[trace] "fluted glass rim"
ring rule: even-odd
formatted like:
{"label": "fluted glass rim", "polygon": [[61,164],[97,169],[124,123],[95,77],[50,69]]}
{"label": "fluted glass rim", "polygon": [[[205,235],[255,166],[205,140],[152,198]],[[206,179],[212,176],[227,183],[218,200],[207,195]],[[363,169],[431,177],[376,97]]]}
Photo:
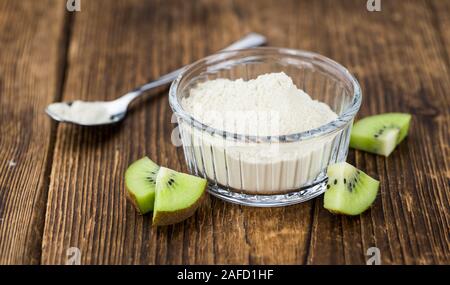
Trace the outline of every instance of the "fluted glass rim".
{"label": "fluted glass rim", "polygon": [[[206,131],[212,135],[220,136],[228,140],[252,142],[290,142],[303,141],[315,138],[326,136],[341,130],[353,120],[357,113],[361,105],[362,95],[360,86],[356,78],[343,66],[337,62],[325,56],[309,51],[285,48],[271,47],[258,47],[254,48],[244,49],[229,51],[223,51],[206,57],[186,66],[176,79],[172,82],[169,92],[169,103],[172,110],[176,116],[189,123],[200,131]],[[353,90],[353,95],[351,104],[338,117],[332,121],[316,128],[296,133],[272,136],[261,136],[236,133],[214,128],[199,121],[183,108],[180,100],[177,95],[180,89],[180,85],[185,77],[203,65],[209,66],[238,55],[245,57],[252,56],[271,55],[283,55],[296,56],[303,59],[308,59],[309,63],[316,61],[326,65],[334,69],[342,76],[351,83]]]}

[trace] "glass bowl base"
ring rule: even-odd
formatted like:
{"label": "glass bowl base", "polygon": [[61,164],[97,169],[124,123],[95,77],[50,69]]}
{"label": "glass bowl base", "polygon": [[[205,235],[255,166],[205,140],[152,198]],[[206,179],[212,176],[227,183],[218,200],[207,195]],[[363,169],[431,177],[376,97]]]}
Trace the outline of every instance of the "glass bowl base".
{"label": "glass bowl base", "polygon": [[292,205],[304,202],[314,198],[325,192],[327,183],[327,178],[325,173],[321,173],[314,181],[307,186],[300,188],[296,191],[283,194],[265,195],[260,195],[241,193],[243,192],[232,191],[223,186],[210,182],[208,186],[208,192],[212,195],[222,200],[236,204],[255,207],[278,207]]}

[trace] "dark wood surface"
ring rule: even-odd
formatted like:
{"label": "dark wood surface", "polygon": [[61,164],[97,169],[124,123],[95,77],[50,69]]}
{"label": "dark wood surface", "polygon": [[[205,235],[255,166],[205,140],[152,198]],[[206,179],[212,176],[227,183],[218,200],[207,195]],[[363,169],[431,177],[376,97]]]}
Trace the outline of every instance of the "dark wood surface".
{"label": "dark wood surface", "polygon": [[[383,264],[450,264],[450,171],[449,167],[450,89],[450,1],[382,1],[382,12],[368,13],[364,0],[344,1],[207,1],[81,0],[81,12],[66,12],[64,0],[2,0],[0,7],[0,264],[61,264],[67,261],[67,248],[80,247],[82,264],[365,264],[368,247],[379,247]],[[138,100],[123,123],[111,127],[87,128],[54,123],[42,111],[52,101],[80,99],[99,100],[113,99],[137,86],[222,48],[251,31],[266,34],[270,45],[311,50],[333,58],[349,68],[361,82],[364,98],[359,117],[389,111],[409,112],[414,116],[410,135],[389,158],[351,150],[348,161],[382,182],[380,194],[371,210],[358,217],[331,216],[322,206],[323,198],[284,208],[260,209],[233,205],[209,196],[193,217],[178,225],[153,229],[150,216],[139,216],[125,197],[123,173],[132,160],[148,155],[159,164],[181,171],[187,171],[182,150],[173,146],[170,137],[173,128],[166,90],[162,90],[157,98]]]}

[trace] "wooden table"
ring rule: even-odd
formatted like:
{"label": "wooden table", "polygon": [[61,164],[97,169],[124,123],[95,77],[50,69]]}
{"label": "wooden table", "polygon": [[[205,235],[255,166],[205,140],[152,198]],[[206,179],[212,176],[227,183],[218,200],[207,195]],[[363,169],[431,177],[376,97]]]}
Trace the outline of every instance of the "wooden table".
{"label": "wooden table", "polygon": [[[68,247],[80,248],[82,264],[366,264],[367,248],[379,247],[383,264],[450,264],[450,171],[449,167],[450,89],[450,1],[382,1],[382,12],[367,12],[365,0],[343,1],[268,1],[264,0],[210,1],[81,0],[81,12],[67,12],[65,0],[1,0],[0,8],[0,264],[60,264],[66,262]],[[381,192],[372,209],[358,217],[335,216],[324,210],[322,198],[290,207],[266,209],[237,206],[209,196],[194,217],[174,226],[152,228],[150,216],[139,216],[125,198],[124,171],[132,161],[147,154],[159,164],[181,171],[187,171],[182,150],[172,145],[170,138],[173,127],[166,89],[161,90],[158,98],[136,102],[124,122],[114,126],[98,128],[85,128],[52,122],[43,112],[46,105],[55,101],[80,99],[109,100],[139,85],[218,50],[251,31],[266,34],[270,45],[310,50],[326,55],[347,66],[360,82],[364,97],[359,116],[395,111],[412,113],[414,117],[410,135],[389,158],[351,150],[348,161],[381,181]]]}

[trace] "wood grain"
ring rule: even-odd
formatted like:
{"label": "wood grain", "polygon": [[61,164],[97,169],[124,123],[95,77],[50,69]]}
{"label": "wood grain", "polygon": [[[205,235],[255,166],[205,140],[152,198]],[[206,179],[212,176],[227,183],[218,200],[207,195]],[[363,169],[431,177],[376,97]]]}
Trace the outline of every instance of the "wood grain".
{"label": "wood grain", "polygon": [[[388,159],[351,149],[348,161],[381,181],[381,192],[372,209],[358,217],[333,216],[324,209],[322,198],[290,207],[263,209],[235,206],[209,196],[194,217],[174,226],[151,228],[151,217],[138,215],[125,197],[123,175],[128,164],[146,154],[159,164],[181,171],[187,171],[182,150],[171,144],[172,122],[165,89],[159,92],[159,97],[134,103],[125,121],[114,127],[88,128],[60,124],[55,129],[56,137],[52,138],[50,121],[35,112],[57,96],[59,56],[51,56],[64,50],[64,41],[58,31],[64,31],[64,13],[42,8],[33,14],[39,23],[55,22],[52,31],[41,35],[51,49],[35,44],[31,33],[42,29],[29,27],[30,31],[10,34],[2,21],[23,17],[25,5],[17,12],[12,1],[0,4],[0,39],[10,45],[0,55],[0,63],[17,61],[17,49],[31,54],[16,63],[16,68],[6,73],[0,68],[0,118],[13,113],[21,123],[1,124],[0,158],[20,155],[22,163],[11,170],[2,159],[0,166],[0,217],[16,224],[12,228],[0,222],[0,261],[4,263],[26,263],[61,264],[67,262],[66,250],[71,247],[80,247],[82,264],[365,264],[367,248],[374,246],[380,248],[382,264],[450,264],[450,241],[449,102],[447,93],[450,88],[449,68],[450,36],[448,29],[450,6],[447,1],[382,1],[382,11],[370,13],[366,10],[365,1],[302,1],[288,0],[182,1],[99,0],[82,2],[82,11],[71,15],[68,48],[62,99],[109,100],[143,83],[222,48],[250,31],[264,33],[272,45],[311,50],[328,56],[348,67],[361,83],[364,98],[359,117],[385,112],[397,111],[413,113],[413,125],[409,136]],[[13,102],[12,95],[20,86],[19,82],[28,83],[27,93]],[[38,75],[22,71],[37,62],[47,71]],[[46,197],[45,165],[51,166],[47,206],[43,207]],[[41,226],[45,209],[45,228]]]}
{"label": "wood grain", "polygon": [[[170,116],[166,96],[147,102],[143,100],[136,104],[123,123],[114,127],[86,129],[62,124],[58,128],[54,162],[52,170],[43,246],[42,263],[63,263],[66,258],[65,253],[67,248],[74,246],[81,248],[83,263],[149,263],[182,262],[183,256],[194,258],[183,241],[188,242],[199,251],[199,262],[213,262],[211,247],[211,228],[203,225],[212,222],[206,209],[196,215],[204,218],[193,219],[181,226],[157,229],[152,229],[149,217],[138,216],[130,204],[126,202],[123,184],[123,171],[131,161],[147,154],[160,164],[182,170],[182,153],[173,148],[170,142],[170,133],[173,127],[170,123]],[[114,5],[109,5],[110,1],[92,1],[84,3],[82,12],[75,15],[68,61],[69,67],[64,99],[112,99],[136,86],[189,62],[194,56],[198,58],[205,54],[194,55],[192,50],[201,52],[202,47],[192,46],[195,42],[184,39],[182,11],[191,8],[173,4],[168,6],[141,1],[116,1]],[[97,17],[100,10],[104,17]],[[206,230],[200,232],[199,226]]]}
{"label": "wood grain", "polygon": [[46,105],[57,98],[62,80],[61,74],[64,74],[63,61],[65,30],[65,10],[63,3],[49,0],[41,1],[28,0],[20,1],[0,1],[0,264],[34,264],[40,262],[41,243],[49,176],[53,149],[55,124],[51,123],[43,112]]}
{"label": "wood grain", "polygon": [[450,14],[447,12],[450,11],[450,1],[444,1],[434,0],[427,2],[429,8],[432,14],[432,22],[436,31],[437,31],[439,37],[440,43],[444,48],[441,56],[444,61],[448,71],[450,64],[450,29],[448,29],[450,22]]}
{"label": "wood grain", "polygon": [[[446,91],[450,83],[439,33],[433,25],[433,15],[426,3],[418,1],[413,5],[405,1],[384,2],[382,13],[372,13],[362,10],[354,3],[346,2],[331,9],[324,7],[319,12],[323,25],[330,28],[318,31],[321,40],[322,52],[347,66],[358,78],[362,86],[364,97],[360,117],[377,113],[397,111],[410,113],[414,115],[413,126],[409,138],[388,159],[361,152],[350,151],[349,161],[381,181],[381,194],[371,211],[364,214],[359,219],[331,216],[323,209],[321,198],[316,201],[310,254],[307,263],[327,263],[331,262],[364,263],[366,249],[374,245],[381,250],[383,263],[398,264],[449,263],[449,190],[447,162],[449,107]],[[320,239],[327,232],[332,236]]]}

